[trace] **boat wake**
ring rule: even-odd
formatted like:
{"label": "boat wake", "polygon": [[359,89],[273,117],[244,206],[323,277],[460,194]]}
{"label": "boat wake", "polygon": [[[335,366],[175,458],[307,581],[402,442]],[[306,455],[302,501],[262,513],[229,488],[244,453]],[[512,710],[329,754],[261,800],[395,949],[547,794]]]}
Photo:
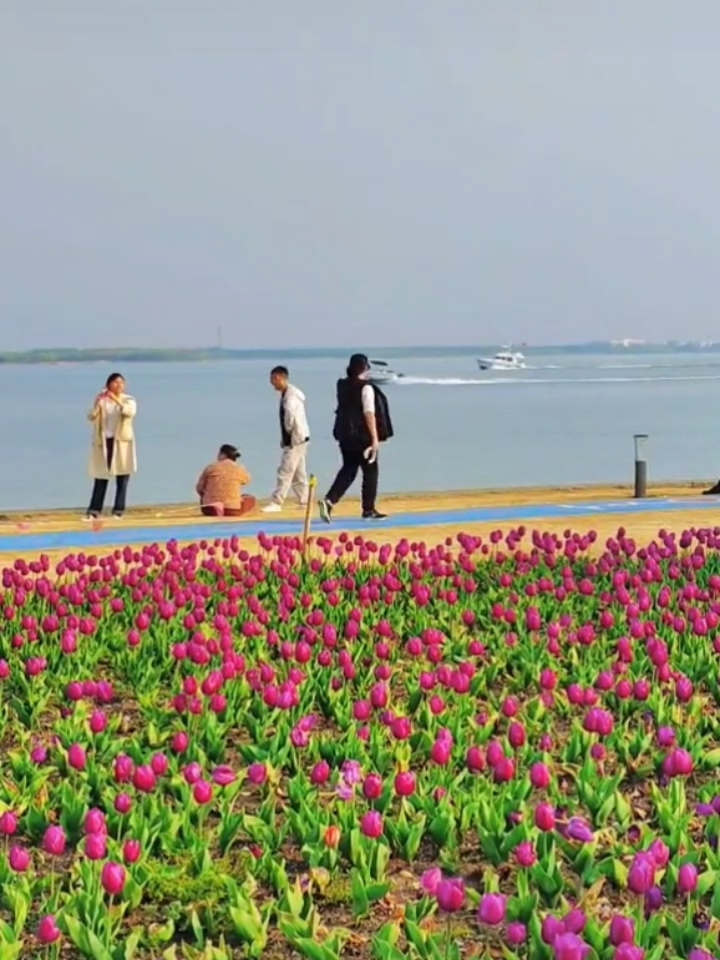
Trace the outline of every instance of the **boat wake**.
{"label": "boat wake", "polygon": [[718,381],[720,374],[665,376],[608,376],[586,377],[528,377],[514,373],[509,376],[496,377],[490,376],[479,378],[438,378],[406,376],[395,382],[399,385],[410,386],[511,386],[518,386],[544,384],[557,386],[565,384],[601,384],[624,383]]}

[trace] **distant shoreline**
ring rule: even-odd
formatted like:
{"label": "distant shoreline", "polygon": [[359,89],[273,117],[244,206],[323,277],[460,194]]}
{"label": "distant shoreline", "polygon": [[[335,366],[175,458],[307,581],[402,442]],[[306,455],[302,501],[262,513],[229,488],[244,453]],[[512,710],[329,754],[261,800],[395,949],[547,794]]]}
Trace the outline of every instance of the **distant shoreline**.
{"label": "distant shoreline", "polygon": [[[38,365],[91,364],[202,362],[264,360],[275,362],[294,359],[344,358],[355,349],[362,349],[372,357],[381,358],[447,356],[474,356],[496,350],[498,345],[389,347],[372,348],[366,345],[351,347],[318,348],[234,349],[217,347],[203,348],[141,348],[133,347],[65,349],[46,348],[24,351],[0,351],[0,365]],[[537,356],[557,354],[601,354],[629,356],[651,353],[720,353],[720,345],[673,341],[665,343],[624,343],[604,342],[534,346],[521,345],[521,349]]]}

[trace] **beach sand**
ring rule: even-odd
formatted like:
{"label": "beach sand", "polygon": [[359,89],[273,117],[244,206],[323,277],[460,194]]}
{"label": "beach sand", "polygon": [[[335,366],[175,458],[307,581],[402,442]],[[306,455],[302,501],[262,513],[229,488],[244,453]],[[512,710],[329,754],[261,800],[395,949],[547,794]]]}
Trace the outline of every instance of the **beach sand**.
{"label": "beach sand", "polygon": [[[714,525],[717,521],[715,511],[705,509],[701,512],[693,509],[693,503],[708,483],[660,484],[650,490],[651,497],[688,498],[688,510],[645,512],[641,514],[571,514],[566,519],[507,521],[497,523],[456,521],[449,524],[412,528],[370,527],[358,519],[359,501],[350,497],[336,509],[334,525],[326,528],[313,518],[312,535],[333,537],[344,531],[362,531],[365,536],[379,543],[396,543],[402,540],[439,544],[461,532],[487,537],[494,529],[509,530],[522,524],[528,529],[560,533],[569,528],[578,533],[596,530],[599,547],[622,526],[637,542],[648,542],[663,528],[679,532],[689,527]],[[424,513],[431,511],[460,511],[484,507],[529,506],[533,504],[576,504],[629,499],[633,492],[627,485],[604,485],[447,492],[382,496],[380,506],[391,514]],[[37,534],[88,528],[80,519],[81,511],[39,511],[7,514],[0,518],[0,563],[21,556],[30,560],[37,552],[3,551],[2,536],[10,536],[14,539],[23,532]],[[209,539],[217,520],[201,518],[195,504],[133,508],[122,521],[105,521],[114,528],[128,527],[130,545],[132,527],[157,527],[160,542],[163,526],[189,524],[206,526]],[[254,523],[267,518],[267,533],[272,534],[272,522],[278,515],[265,516],[258,510],[246,518]],[[279,517],[283,519],[300,519],[304,513],[299,507],[288,507]],[[65,550],[49,550],[48,554],[55,563],[69,552]],[[101,555],[111,552],[113,548],[99,544],[94,553]],[[244,520],[237,522],[237,535],[242,539]]]}

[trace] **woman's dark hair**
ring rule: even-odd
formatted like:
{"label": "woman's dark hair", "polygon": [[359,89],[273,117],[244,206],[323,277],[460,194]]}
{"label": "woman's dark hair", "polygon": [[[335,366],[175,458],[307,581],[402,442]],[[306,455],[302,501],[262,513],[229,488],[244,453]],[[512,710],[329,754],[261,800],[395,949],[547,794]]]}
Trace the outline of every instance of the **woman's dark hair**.
{"label": "woman's dark hair", "polygon": [[106,389],[109,389],[111,385],[115,380],[120,379],[124,379],[123,375],[118,372],[112,372],[108,377],[106,381]]}
{"label": "woman's dark hair", "polygon": [[234,445],[224,444],[220,448],[220,454],[225,458],[236,462],[240,457],[240,452]]}
{"label": "woman's dark hair", "polygon": [[367,356],[362,354],[353,354],[350,359],[346,371],[348,378],[356,378],[368,370],[370,365]]}

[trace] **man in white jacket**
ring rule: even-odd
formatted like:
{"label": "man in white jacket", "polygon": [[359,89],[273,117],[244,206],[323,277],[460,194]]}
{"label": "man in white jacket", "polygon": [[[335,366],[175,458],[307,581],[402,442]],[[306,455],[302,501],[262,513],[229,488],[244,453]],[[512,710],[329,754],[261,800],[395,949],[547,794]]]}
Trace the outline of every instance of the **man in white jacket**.
{"label": "man in white jacket", "polygon": [[279,411],[282,455],[277,474],[277,483],[269,504],[262,511],[272,513],[280,512],[290,490],[300,505],[305,505],[308,499],[309,489],[306,465],[307,452],[310,438],[309,426],[305,408],[305,394],[289,382],[289,370],[283,366],[275,366],[271,372],[270,377],[271,386],[281,395]]}

